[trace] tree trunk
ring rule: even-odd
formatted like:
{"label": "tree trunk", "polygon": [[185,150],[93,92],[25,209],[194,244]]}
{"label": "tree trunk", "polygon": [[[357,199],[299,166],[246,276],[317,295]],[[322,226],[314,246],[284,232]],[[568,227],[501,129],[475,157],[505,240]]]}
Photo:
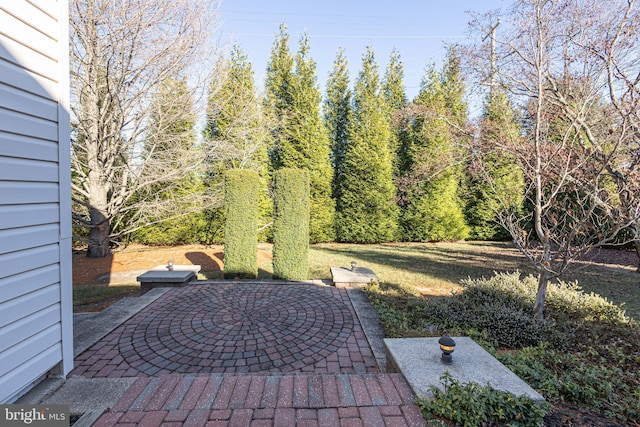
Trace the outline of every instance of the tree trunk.
{"label": "tree trunk", "polygon": [[640,240],[637,239],[633,241],[634,246],[638,260],[638,267],[636,271],[640,273]]}
{"label": "tree trunk", "polygon": [[109,219],[101,212],[97,209],[91,207],[91,228],[89,232],[89,246],[87,249],[87,258],[102,258],[111,255],[111,249],[109,245],[109,235],[111,230],[110,228]]}
{"label": "tree trunk", "polygon": [[105,257],[111,254],[110,245],[110,223],[108,217],[98,209],[92,207],[90,210],[90,216],[91,222],[88,247],[87,253],[87,257],[92,258],[100,258]]}
{"label": "tree trunk", "polygon": [[539,274],[538,288],[534,307],[533,312],[535,319],[540,322],[544,320],[544,311],[546,295],[547,288],[551,277],[547,271],[542,270]]}

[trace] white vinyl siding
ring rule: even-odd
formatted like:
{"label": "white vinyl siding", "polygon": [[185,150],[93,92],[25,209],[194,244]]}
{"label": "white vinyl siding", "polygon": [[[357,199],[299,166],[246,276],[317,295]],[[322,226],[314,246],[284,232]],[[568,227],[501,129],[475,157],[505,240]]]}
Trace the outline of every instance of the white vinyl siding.
{"label": "white vinyl siding", "polygon": [[13,0],[0,3],[0,403],[11,403],[45,374],[64,376],[73,368],[72,338],[71,253],[68,85],[68,0]]}
{"label": "white vinyl siding", "polygon": [[0,230],[0,253],[6,253],[18,251],[35,247],[42,247],[46,245],[57,244],[59,233],[59,229],[58,224],[49,224],[45,225],[37,225],[5,230]]}
{"label": "white vinyl siding", "polygon": [[[59,261],[58,248],[53,245],[46,245],[48,246],[29,249],[5,254],[0,254],[0,270],[2,274],[1,280],[26,271],[34,270],[40,267],[58,263]],[[2,313],[2,303],[5,302],[4,295],[0,294],[0,313]],[[0,314],[1,318],[4,314]]]}
{"label": "white vinyl siding", "polygon": [[0,181],[0,200],[3,205],[26,204],[36,204],[53,202],[55,203],[59,202],[59,193],[58,184],[52,183],[38,183],[28,182],[6,181]]}
{"label": "white vinyl siding", "polygon": [[15,179],[22,181],[47,182],[56,182],[58,178],[58,167],[57,163],[49,162],[45,162],[37,160],[4,157],[0,157],[0,180]]}
{"label": "white vinyl siding", "polygon": [[6,228],[15,228],[22,227],[41,222],[45,224],[55,223],[59,223],[59,205],[55,203],[43,203],[35,205],[0,205],[0,223]]}
{"label": "white vinyl siding", "polygon": [[39,311],[36,315],[28,316],[13,323],[9,327],[5,327],[0,334],[0,351],[4,351],[11,348],[15,348],[19,343],[24,341],[25,336],[29,337],[35,335],[38,331],[42,330],[42,325],[48,326],[59,325],[59,315],[60,307],[57,303]]}
{"label": "white vinyl siding", "polygon": [[[50,80],[42,76],[29,71],[12,62],[6,61],[0,63],[0,73],[3,77],[3,84],[20,89],[31,94],[45,98],[50,98],[49,94],[54,92],[57,86],[56,82]],[[0,52],[4,52],[2,46],[0,46]]]}

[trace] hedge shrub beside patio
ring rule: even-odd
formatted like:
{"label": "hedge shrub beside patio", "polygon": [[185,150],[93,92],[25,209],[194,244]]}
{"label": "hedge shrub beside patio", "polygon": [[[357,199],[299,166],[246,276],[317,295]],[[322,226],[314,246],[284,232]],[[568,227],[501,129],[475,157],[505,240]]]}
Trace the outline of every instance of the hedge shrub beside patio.
{"label": "hedge shrub beside patio", "polygon": [[224,278],[256,278],[258,274],[257,249],[257,233],[260,178],[256,172],[251,170],[237,170],[229,170],[226,175],[225,184],[224,202],[226,215],[224,245]]}
{"label": "hedge shrub beside patio", "polygon": [[310,202],[310,180],[309,171],[289,168],[284,168],[276,171],[274,175],[273,261],[273,272],[274,278],[290,280],[306,280],[308,276],[309,226]]}

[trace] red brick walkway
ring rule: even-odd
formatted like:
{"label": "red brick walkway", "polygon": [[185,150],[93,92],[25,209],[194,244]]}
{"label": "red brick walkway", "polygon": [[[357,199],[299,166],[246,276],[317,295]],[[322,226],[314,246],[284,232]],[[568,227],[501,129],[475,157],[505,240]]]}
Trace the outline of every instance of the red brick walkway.
{"label": "red brick walkway", "polygon": [[76,367],[70,374],[93,378],[138,377],[117,403],[97,421],[97,426],[296,426],[423,426],[424,422],[411,390],[402,375],[381,373],[346,290],[312,285],[275,285],[235,283],[192,286],[172,289],[117,328],[76,358]]}
{"label": "red brick walkway", "polygon": [[388,426],[424,426],[424,420],[418,408],[413,402],[414,397],[406,382],[400,374],[339,374],[231,375],[210,374],[206,375],[184,376],[172,375],[155,378],[146,377],[138,379],[114,407],[99,419],[95,426],[133,425],[144,426],[275,426],[361,426],[365,427]]}

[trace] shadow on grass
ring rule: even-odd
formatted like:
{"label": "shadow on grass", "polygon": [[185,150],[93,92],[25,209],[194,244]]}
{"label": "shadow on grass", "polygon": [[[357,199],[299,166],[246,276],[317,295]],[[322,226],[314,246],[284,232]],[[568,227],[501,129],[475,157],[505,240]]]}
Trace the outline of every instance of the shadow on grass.
{"label": "shadow on grass", "polygon": [[[476,278],[493,276],[495,271],[531,271],[524,258],[507,244],[493,243],[488,245],[458,244],[450,244],[445,247],[437,244],[418,244],[342,245],[314,245],[313,249],[342,262],[347,266],[352,259],[361,265],[371,267],[386,282],[393,281],[392,277],[385,278],[385,271],[390,268],[433,277],[456,284],[468,277]],[[492,252],[483,252],[483,248],[489,248]]]}
{"label": "shadow on grass", "polygon": [[595,293],[622,307],[626,310],[627,314],[637,320],[640,320],[640,274],[633,271],[621,269],[615,269],[610,267],[597,265],[586,265],[569,272],[562,278],[565,282],[576,281],[585,293]]}
{"label": "shadow on grass", "polygon": [[73,286],[73,299],[74,311],[81,307],[96,303],[98,305],[90,308],[100,308],[97,310],[90,310],[93,311],[100,311],[105,305],[105,303],[112,303],[125,296],[138,295],[140,291],[140,285],[134,285],[102,286],[84,285]]}
{"label": "shadow on grass", "polygon": [[223,252],[221,251],[213,254],[213,258],[207,254],[203,252],[186,252],[185,257],[194,265],[200,265],[203,271],[211,271],[222,270],[223,262]]}

